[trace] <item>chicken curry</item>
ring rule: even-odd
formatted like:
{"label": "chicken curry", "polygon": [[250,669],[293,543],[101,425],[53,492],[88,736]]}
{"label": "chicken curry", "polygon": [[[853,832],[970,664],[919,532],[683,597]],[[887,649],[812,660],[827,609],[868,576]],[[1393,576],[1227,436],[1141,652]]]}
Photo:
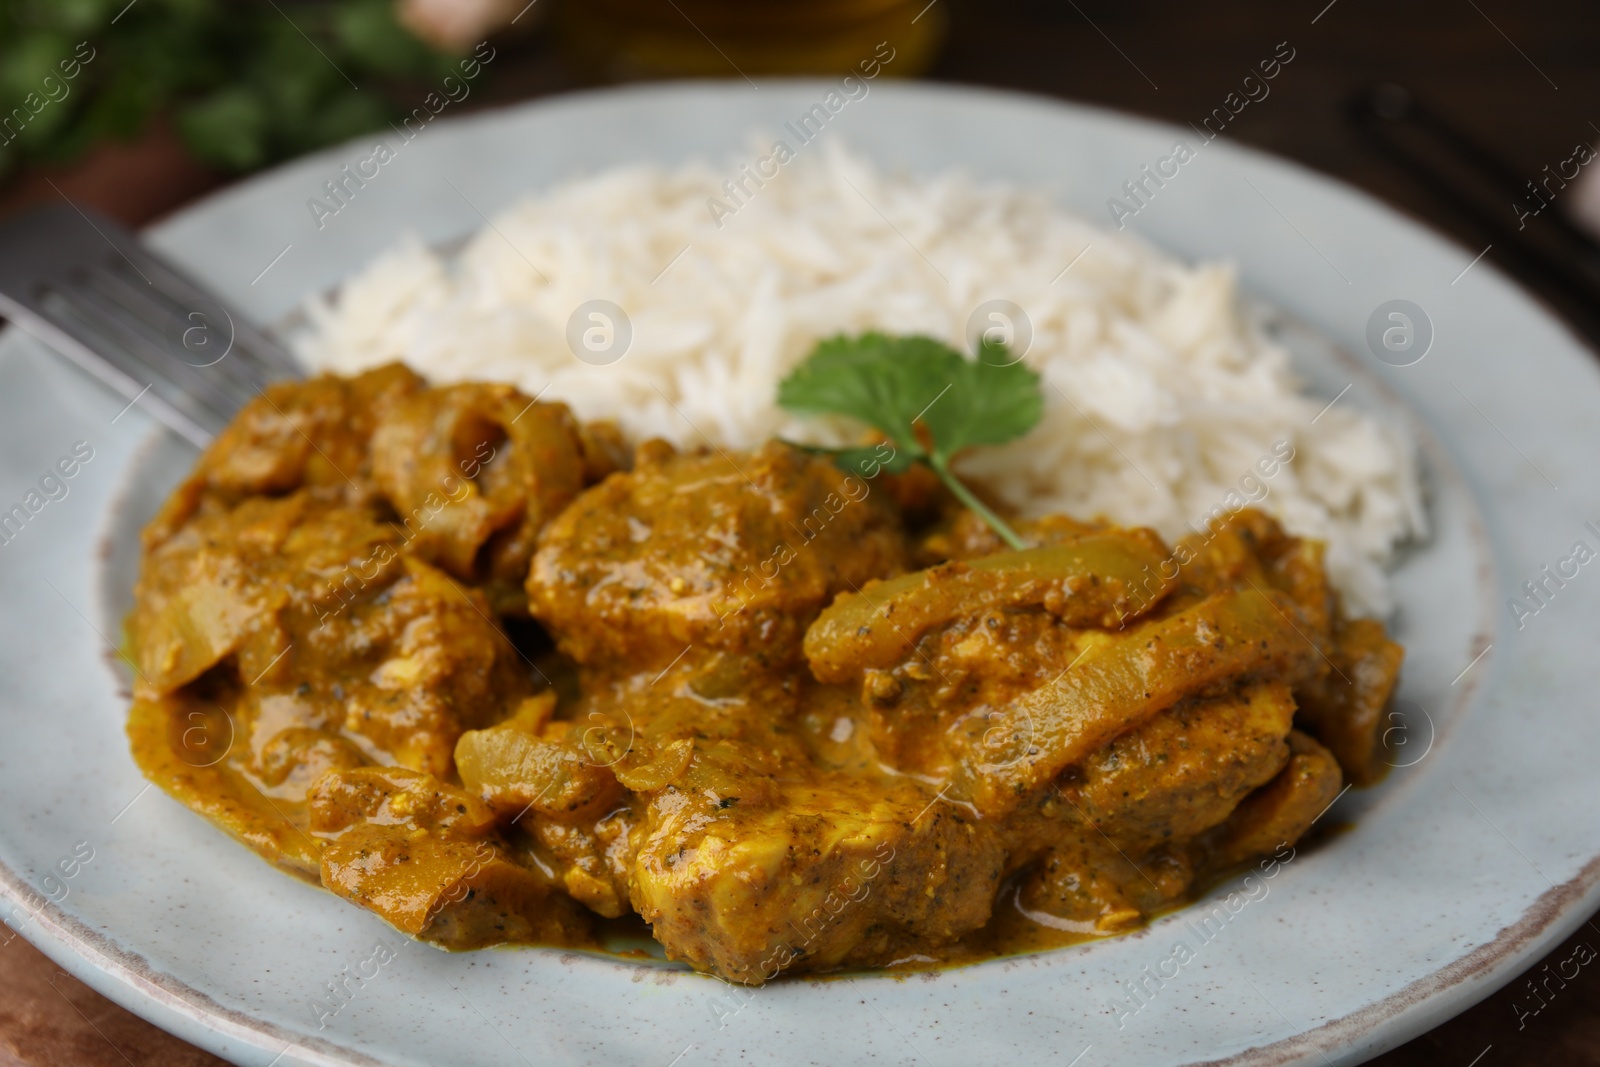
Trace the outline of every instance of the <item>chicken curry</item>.
{"label": "chicken curry", "polygon": [[1375,780],[1382,715],[1403,656],[1378,622],[1344,617],[1322,566],[1322,548],[1248,509],[1170,546],[1150,530],[1054,516],[1016,523],[1027,548],[1013,551],[921,467],[898,472],[868,459],[851,469],[777,440],[752,450],[681,452],[657,440],[628,451],[619,432],[497,384],[431,386],[396,364],[360,375],[277,385],[242,410],[148,527],[127,641],[137,678],[128,727],[135,756],[150,779],[275,864],[317,882],[413,936],[453,950],[510,942],[597,947],[604,920],[637,914],[672,958],[740,983],[852,967],[937,965],[1113,934],[1180,903],[1217,876],[1298,840],[1348,783]]}

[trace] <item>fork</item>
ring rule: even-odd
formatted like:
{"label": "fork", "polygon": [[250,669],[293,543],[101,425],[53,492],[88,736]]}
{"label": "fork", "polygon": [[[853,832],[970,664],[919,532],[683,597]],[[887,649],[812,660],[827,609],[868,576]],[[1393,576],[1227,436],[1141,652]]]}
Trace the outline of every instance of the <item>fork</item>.
{"label": "fork", "polygon": [[146,249],[132,232],[97,214],[85,212],[69,202],[42,208],[0,225],[0,314],[156,417],[163,424],[198,447],[204,447],[245,403],[274,381],[304,376],[293,357],[279,344],[178,269]]}

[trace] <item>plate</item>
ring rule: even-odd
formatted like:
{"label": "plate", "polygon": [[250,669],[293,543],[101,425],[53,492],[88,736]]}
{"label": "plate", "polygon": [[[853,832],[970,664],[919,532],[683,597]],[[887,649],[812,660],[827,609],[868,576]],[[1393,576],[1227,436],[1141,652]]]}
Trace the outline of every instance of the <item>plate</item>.
{"label": "plate", "polygon": [[[1484,262],[1351,189],[1279,160],[1220,142],[1207,145],[1126,225],[1181,257],[1236,260],[1245,289],[1281,313],[1274,324],[1315,393],[1407,424],[1422,445],[1434,534],[1394,574],[1407,667],[1388,746],[1395,768],[1381,788],[1343,795],[1330,818],[1354,825],[1255,884],[1232,883],[1135,934],[1076,948],[904,978],[864,975],[742,989],[664,966],[557,950],[516,949],[449,955],[406,942],[375,917],[279,873],[141,780],[123,741],[124,686],[109,657],[133,575],[134,530],[193,457],[144,417],[13,331],[0,342],[0,511],[8,508],[74,447],[90,456],[0,552],[0,914],[66,969],[123,1005],[215,1053],[246,1064],[661,1064],[1044,1061],[1079,1064],[1354,1063],[1422,1032],[1486,995],[1571,932],[1600,901],[1600,823],[1589,817],[1600,721],[1589,709],[1600,684],[1600,571],[1574,562],[1574,542],[1600,547],[1600,430],[1600,375],[1586,350],[1531,297]],[[525,191],[612,163],[725,156],[822,98],[826,82],[649,86],[571,96],[430,126],[321,230],[305,203],[371,143],[329,150],[228,189],[150,230],[148,239],[262,322],[280,321],[307,295],[333,286],[408,229],[433,244],[456,240]],[[1113,224],[1105,201],[1191,131],[1013,94],[882,83],[827,130],[886,165],[924,173],[954,168],[1049,188],[1069,207]],[[1432,343],[1413,363],[1367,340],[1390,300],[1410,300]],[[318,1015],[332,985],[343,989],[336,1013]]]}

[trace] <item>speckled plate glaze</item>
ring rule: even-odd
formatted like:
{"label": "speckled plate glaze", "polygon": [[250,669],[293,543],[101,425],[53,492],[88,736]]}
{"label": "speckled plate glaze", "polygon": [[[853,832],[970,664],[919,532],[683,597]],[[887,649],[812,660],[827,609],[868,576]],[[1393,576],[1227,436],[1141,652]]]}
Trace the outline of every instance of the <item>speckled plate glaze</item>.
{"label": "speckled plate glaze", "polygon": [[[9,508],[80,440],[94,456],[0,553],[0,915],[66,968],[118,1002],[220,1055],[248,1064],[394,1064],[1075,1063],[1354,1063],[1423,1031],[1484,996],[1577,926],[1600,897],[1600,822],[1592,817],[1600,722],[1590,709],[1600,686],[1600,571],[1580,567],[1519,627],[1505,600],[1583,541],[1600,545],[1585,521],[1600,518],[1600,375],[1585,349],[1531,297],[1475,257],[1348,188],[1274,158],[1218,142],[1205,147],[1128,225],[1186,258],[1233,258],[1249,291],[1286,313],[1278,325],[1316,392],[1411,425],[1422,441],[1435,534],[1398,568],[1398,635],[1409,647],[1391,775],[1380,789],[1344,795],[1329,817],[1356,824],[1255,883],[1223,885],[1198,907],[1227,916],[1201,932],[1198,911],[1177,912],[1136,934],[1083,947],[919,976],[783,982],[751,993],[657,964],[538,949],[448,955],[406,943],[377,919],[273,870],[143,781],[125,750],[121,685],[107,658],[133,575],[134,529],[193,457],[131,409],[14,332],[0,342],[0,509]],[[610,163],[725,155],[822,99],[823,82],[648,86],[576,96],[431,126],[320,233],[305,202],[370,143],[324,152],[229,189],[151,230],[150,240],[264,322],[279,321],[309,293],[331,287],[407,229],[434,243],[458,238],[524,191]],[[1106,198],[1193,132],[1012,94],[878,83],[827,131],[889,164],[927,173],[953,167],[1047,187],[1090,217],[1106,218]],[[1409,367],[1378,361],[1365,340],[1373,310],[1395,298],[1415,302],[1433,323],[1432,350]],[[321,1027],[309,1001],[346,970],[374,974]],[[369,964],[379,943],[397,946],[392,961]]]}

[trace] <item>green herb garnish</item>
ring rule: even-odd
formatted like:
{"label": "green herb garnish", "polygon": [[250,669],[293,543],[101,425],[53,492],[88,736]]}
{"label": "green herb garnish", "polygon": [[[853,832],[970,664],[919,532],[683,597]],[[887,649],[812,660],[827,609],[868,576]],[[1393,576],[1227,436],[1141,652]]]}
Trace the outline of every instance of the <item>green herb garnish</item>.
{"label": "green herb garnish", "polygon": [[[926,463],[963,504],[979,515],[1015,550],[1028,547],[1008,524],[976,497],[950,470],[950,461],[967,446],[1004,444],[1029,432],[1042,417],[1043,403],[1038,374],[1012,358],[1005,345],[984,339],[975,361],[940,341],[924,336],[897,337],[871,332],[853,338],[841,336],[822,341],[808,358],[779,384],[777,402],[794,414],[851,416],[883,432],[896,448],[897,471],[916,459]],[[872,448],[829,450],[846,465],[857,454],[871,456]]]}
{"label": "green herb garnish", "polygon": [[0,0],[0,117],[0,179],[22,165],[63,163],[79,156],[98,140],[135,138],[158,116],[167,116],[190,153],[204,163],[232,172],[252,169],[373,131],[387,136],[390,124],[427,107],[465,85],[459,61],[417,38],[398,22],[396,0],[274,0],[273,4],[232,0]]}

